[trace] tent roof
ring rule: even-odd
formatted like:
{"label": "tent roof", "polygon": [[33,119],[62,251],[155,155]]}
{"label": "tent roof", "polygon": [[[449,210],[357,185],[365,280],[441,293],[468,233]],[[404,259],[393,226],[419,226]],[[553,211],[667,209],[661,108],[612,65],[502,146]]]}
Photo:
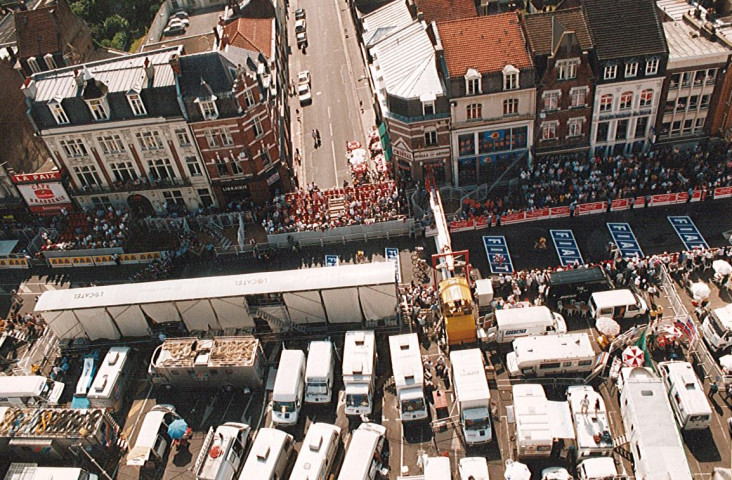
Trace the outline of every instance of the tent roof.
{"label": "tent roof", "polygon": [[4,240],[0,242],[0,256],[6,256],[12,253],[19,241],[17,240]]}
{"label": "tent roof", "polygon": [[126,305],[244,296],[250,295],[344,288],[368,285],[378,285],[395,283],[395,275],[394,264],[390,262],[377,262],[364,264],[282,271],[164,281],[48,291],[43,293],[36,304],[35,311],[41,312]]}

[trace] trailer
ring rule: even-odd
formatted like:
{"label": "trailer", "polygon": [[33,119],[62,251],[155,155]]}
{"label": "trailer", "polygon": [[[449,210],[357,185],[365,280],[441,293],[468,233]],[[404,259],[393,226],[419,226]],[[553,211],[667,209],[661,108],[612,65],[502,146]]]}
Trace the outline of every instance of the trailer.
{"label": "trailer", "polygon": [[392,368],[395,385],[399,411],[401,421],[407,421],[422,420],[428,417],[428,413],[424,390],[424,369],[419,348],[419,343],[417,333],[390,336],[389,340]]}
{"label": "trailer", "polygon": [[629,447],[634,459],[634,469],[636,478],[643,479],[663,478],[669,480],[692,480],[693,478],[686,456],[683,444],[662,380],[647,368],[635,367],[624,373],[624,383],[620,395],[620,403],[623,423]]}
{"label": "trailer", "polygon": [[577,441],[576,452],[578,460],[592,456],[611,456],[614,448],[610,426],[605,403],[601,395],[588,385],[568,386],[567,393],[567,399],[570,409]]}
{"label": "trailer", "polygon": [[170,387],[202,387],[219,388],[224,387],[258,389],[262,387],[265,375],[265,363],[263,350],[260,341],[253,336],[223,336],[207,339],[190,337],[167,339],[153,351],[148,369],[148,373],[154,385]]}
{"label": "trailer", "polygon": [[486,443],[492,440],[491,409],[490,391],[485,373],[485,367],[481,350],[477,349],[455,350],[450,352],[450,357],[452,369],[452,382],[455,394],[455,399],[466,444],[473,445]]}
{"label": "trailer", "polygon": [[124,394],[130,378],[132,363],[129,359],[131,350],[129,347],[112,347],[108,352],[98,370],[87,396],[92,408],[108,408],[114,410],[118,410],[124,398]]}
{"label": "trailer", "polygon": [[599,359],[595,354],[590,337],[587,333],[520,337],[513,341],[513,350],[507,354],[506,361],[507,369],[511,376],[533,376],[542,377],[547,375],[560,374],[579,375],[589,373]]}
{"label": "trailer", "polygon": [[515,437],[517,453],[519,458],[549,458],[556,441],[560,440],[567,453],[570,445],[576,443],[569,407],[566,401],[549,401],[541,384],[517,384],[512,386],[513,400],[512,412],[515,420],[516,433]]}
{"label": "trailer", "polygon": [[343,381],[345,389],[345,414],[350,415],[367,415],[372,412],[374,397],[374,386],[376,361],[375,336],[374,331],[348,331],[345,336],[342,371]]}

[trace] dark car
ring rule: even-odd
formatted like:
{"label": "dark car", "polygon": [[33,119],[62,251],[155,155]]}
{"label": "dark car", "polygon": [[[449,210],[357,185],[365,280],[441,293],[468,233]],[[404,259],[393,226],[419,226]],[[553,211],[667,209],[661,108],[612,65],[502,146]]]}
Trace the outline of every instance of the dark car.
{"label": "dark car", "polygon": [[306,14],[304,9],[300,8],[295,11],[295,19],[298,20],[304,19],[306,18]]}

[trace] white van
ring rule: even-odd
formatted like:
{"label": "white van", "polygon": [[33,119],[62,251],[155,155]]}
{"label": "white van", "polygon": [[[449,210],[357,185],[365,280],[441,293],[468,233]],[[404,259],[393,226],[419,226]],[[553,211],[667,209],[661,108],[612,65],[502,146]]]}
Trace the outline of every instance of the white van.
{"label": "white van", "polygon": [[45,405],[57,405],[65,387],[64,383],[59,382],[40,376],[0,376],[0,406],[27,407]]}
{"label": "white van", "polygon": [[283,479],[292,453],[294,442],[293,436],[280,430],[269,428],[260,428],[257,434],[245,463],[239,475],[238,480],[279,480]]}
{"label": "white van", "polygon": [[536,376],[540,377],[557,374],[572,374],[589,373],[594,368],[596,357],[590,337],[587,333],[540,336],[533,336],[518,338],[513,341],[513,351],[508,353],[506,359],[507,370],[511,376]]}
{"label": "white van", "polygon": [[328,340],[324,341],[311,341],[308,348],[308,356],[305,374],[305,403],[328,403],[332,400],[334,369],[334,363],[333,346],[331,341]]}
{"label": "white van", "polygon": [[108,352],[99,368],[89,391],[86,396],[92,408],[105,408],[118,410],[123,400],[123,396],[130,376],[129,371],[132,363],[129,359],[131,349],[128,347],[111,347]]}
{"label": "white van", "polygon": [[332,470],[340,442],[340,428],[326,423],[312,423],[303,441],[301,449],[289,478],[291,480],[308,480],[328,478]]}
{"label": "white van", "polygon": [[465,441],[469,445],[475,445],[489,442],[492,438],[490,394],[489,386],[486,377],[482,351],[478,349],[468,349],[450,351],[450,357],[452,369],[452,380],[455,396],[455,400]]}
{"label": "white van", "polygon": [[466,457],[459,460],[458,471],[459,469],[460,480],[489,480],[489,473],[487,461],[485,457]]}
{"label": "white van", "polygon": [[7,480],[99,480],[96,474],[90,473],[80,468],[66,467],[43,467],[33,463],[11,463],[4,479]]}
{"label": "white van", "polygon": [[628,478],[626,477],[618,477],[618,475],[622,475],[618,471],[615,461],[612,457],[592,457],[587,459],[586,459],[577,465],[577,476],[578,480],[597,480],[621,478]]}
{"label": "white van", "polygon": [[712,410],[707,397],[698,378],[695,373],[691,364],[687,362],[676,361],[674,362],[659,362],[658,369],[668,394],[673,413],[680,428],[684,430],[706,429],[711,426]]}
{"label": "white van", "polygon": [[450,460],[448,457],[438,456],[440,457],[426,457],[424,460],[424,480],[452,480]]}
{"label": "white van", "polygon": [[718,308],[711,310],[705,310],[701,317],[703,319],[701,328],[704,338],[712,351],[718,352],[732,346],[732,304],[729,304],[724,307]]}
{"label": "white van", "polygon": [[616,320],[633,318],[647,314],[648,309],[645,300],[628,289],[594,292],[590,297],[589,304],[590,317],[596,319],[603,317],[610,317]]}
{"label": "white van", "polygon": [[291,426],[297,423],[300,409],[302,405],[305,379],[305,369],[306,363],[305,354],[299,350],[282,350],[273,391],[272,421],[277,426]]}
{"label": "white van", "polygon": [[495,311],[495,320],[496,326],[488,330],[488,338],[493,339],[498,343],[509,343],[516,338],[535,335],[547,335],[568,333],[565,320],[560,314],[552,312],[545,306],[531,306],[533,307],[501,309]]}
{"label": "white van", "polygon": [[158,467],[165,456],[165,454],[170,445],[170,438],[167,433],[168,427],[173,421],[179,417],[175,412],[175,408],[169,405],[156,405],[146,414],[140,428],[134,445],[127,454],[127,465],[141,468]]}
{"label": "white van", "polygon": [[194,465],[194,470],[197,480],[232,480],[244,459],[244,454],[249,440],[250,426],[246,424],[233,422],[228,422],[219,426],[215,430],[211,427],[203,443],[197,459]]}
{"label": "white van", "polygon": [[386,428],[382,425],[371,423],[362,423],[352,434],[350,443],[343,460],[338,480],[375,480],[383,468],[388,466],[388,446],[386,442]]}

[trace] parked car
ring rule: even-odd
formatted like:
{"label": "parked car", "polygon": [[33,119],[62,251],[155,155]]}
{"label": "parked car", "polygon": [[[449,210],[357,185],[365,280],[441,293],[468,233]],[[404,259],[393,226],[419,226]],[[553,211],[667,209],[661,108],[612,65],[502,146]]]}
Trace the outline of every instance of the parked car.
{"label": "parked car", "polygon": [[171,14],[171,17],[175,16],[176,17],[183,19],[188,19],[189,17],[188,13],[185,11],[180,9],[175,11]]}
{"label": "parked car", "polygon": [[304,9],[302,8],[295,10],[295,19],[298,20],[303,20],[306,18],[306,14]]}
{"label": "parked car", "polygon": [[172,26],[178,24],[182,24],[186,29],[190,24],[190,23],[189,19],[185,18],[186,19],[182,19],[178,17],[171,17],[168,22],[168,26]]}
{"label": "parked car", "polygon": [[307,48],[308,44],[308,42],[306,32],[302,31],[304,32],[299,33],[298,32],[296,36],[297,40],[297,44],[298,48]]}
{"label": "parked car", "polygon": [[303,17],[303,19],[297,20],[295,23],[295,32],[298,33],[304,33],[306,30],[306,21]]}
{"label": "parked car", "polygon": [[305,105],[312,102],[311,87],[311,79],[309,71],[303,71],[298,74],[298,97],[301,105]]}
{"label": "parked car", "polygon": [[176,23],[171,25],[170,25],[163,30],[163,35],[168,36],[178,35],[186,32],[186,27],[181,23]]}

